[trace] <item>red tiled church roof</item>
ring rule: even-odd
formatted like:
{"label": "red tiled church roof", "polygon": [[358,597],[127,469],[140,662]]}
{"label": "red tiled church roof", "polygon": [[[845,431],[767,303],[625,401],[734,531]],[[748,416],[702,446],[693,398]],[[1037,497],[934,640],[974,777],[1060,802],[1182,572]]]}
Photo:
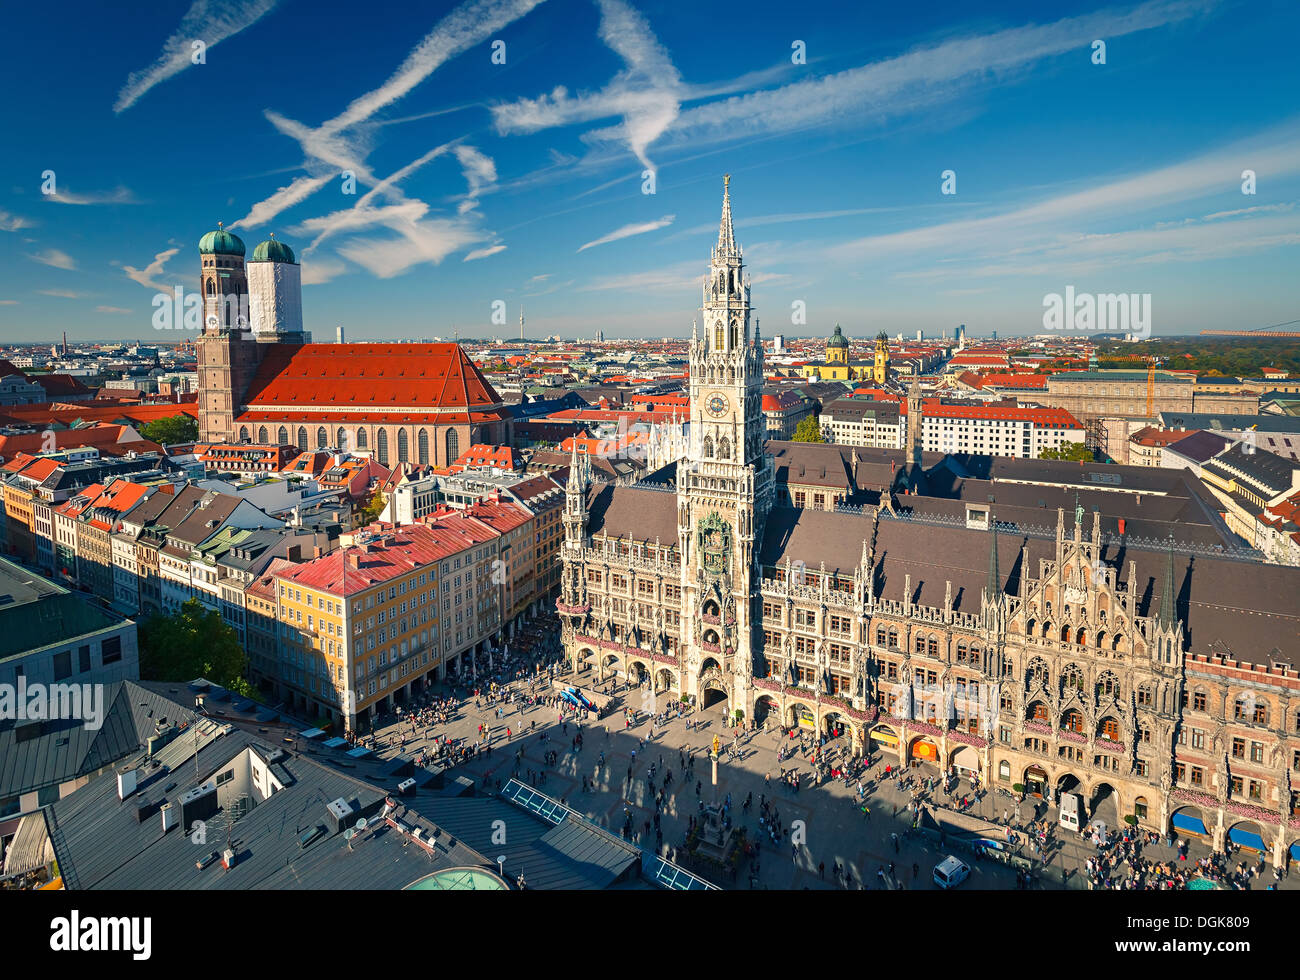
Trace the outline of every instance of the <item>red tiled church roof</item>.
{"label": "red tiled church roof", "polygon": [[[276,344],[268,350],[243,400],[250,410],[238,418],[243,422],[287,420],[295,421],[414,422],[440,423],[492,421],[504,417],[503,402],[458,344]],[[410,415],[393,415],[388,409],[411,408]]]}

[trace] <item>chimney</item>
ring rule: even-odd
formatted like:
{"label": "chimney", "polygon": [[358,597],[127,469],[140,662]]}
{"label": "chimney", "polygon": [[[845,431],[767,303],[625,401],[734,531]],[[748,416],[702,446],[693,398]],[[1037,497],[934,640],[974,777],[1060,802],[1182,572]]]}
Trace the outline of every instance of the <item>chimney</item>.
{"label": "chimney", "polygon": [[336,327],[336,343],[341,344],[345,343],[344,327],[340,325]]}
{"label": "chimney", "polygon": [[360,555],[354,551],[349,551],[345,557],[345,567],[352,570],[359,570],[360,564]]}

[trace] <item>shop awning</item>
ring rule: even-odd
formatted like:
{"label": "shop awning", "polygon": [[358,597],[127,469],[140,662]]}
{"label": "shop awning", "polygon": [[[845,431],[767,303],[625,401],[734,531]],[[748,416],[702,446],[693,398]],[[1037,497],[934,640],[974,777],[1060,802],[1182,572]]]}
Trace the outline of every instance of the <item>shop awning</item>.
{"label": "shop awning", "polygon": [[1198,817],[1189,813],[1177,812],[1172,815],[1172,823],[1175,828],[1199,835],[1208,835],[1208,831],[1203,821]]}
{"label": "shop awning", "polygon": [[873,731],[870,735],[871,739],[892,747],[898,745],[899,740],[897,736],[889,732],[883,731]]}
{"label": "shop awning", "polygon": [[1262,852],[1266,849],[1261,836],[1245,827],[1238,826],[1230,829],[1229,834],[1229,839],[1240,846]]}
{"label": "shop awning", "polygon": [[917,757],[933,759],[937,759],[937,747],[927,742],[919,741],[913,744],[911,753],[913,757]]}

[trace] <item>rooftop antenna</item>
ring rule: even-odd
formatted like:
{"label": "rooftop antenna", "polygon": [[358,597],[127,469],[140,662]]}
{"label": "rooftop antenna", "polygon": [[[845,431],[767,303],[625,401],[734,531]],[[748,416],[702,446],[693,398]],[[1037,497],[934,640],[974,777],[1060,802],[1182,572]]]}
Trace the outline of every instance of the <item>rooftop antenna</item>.
{"label": "rooftop antenna", "polygon": [[[199,753],[199,718],[198,711],[196,711],[194,722],[194,737],[196,777],[196,785],[200,780]],[[197,710],[202,710],[203,706],[203,695],[198,695],[195,700]]]}

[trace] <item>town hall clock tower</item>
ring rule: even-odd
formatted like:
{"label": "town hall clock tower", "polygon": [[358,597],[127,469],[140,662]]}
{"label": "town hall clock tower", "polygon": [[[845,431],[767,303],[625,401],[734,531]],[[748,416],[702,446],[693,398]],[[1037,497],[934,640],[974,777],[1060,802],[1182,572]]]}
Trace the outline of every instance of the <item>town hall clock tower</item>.
{"label": "town hall clock tower", "polygon": [[765,426],[762,413],[763,355],[757,325],[750,331],[750,283],[743,273],[742,253],[735,241],[727,175],[718,242],[712,252],[708,280],[704,283],[701,325],[693,329],[689,352],[691,441],[689,455],[678,463],[678,534],[682,549],[683,693],[694,695],[702,707],[726,698],[730,714],[740,710],[748,720],[752,711],[752,654],[755,634],[761,638],[761,607],[756,549],[774,493],[774,465],[763,449]]}

